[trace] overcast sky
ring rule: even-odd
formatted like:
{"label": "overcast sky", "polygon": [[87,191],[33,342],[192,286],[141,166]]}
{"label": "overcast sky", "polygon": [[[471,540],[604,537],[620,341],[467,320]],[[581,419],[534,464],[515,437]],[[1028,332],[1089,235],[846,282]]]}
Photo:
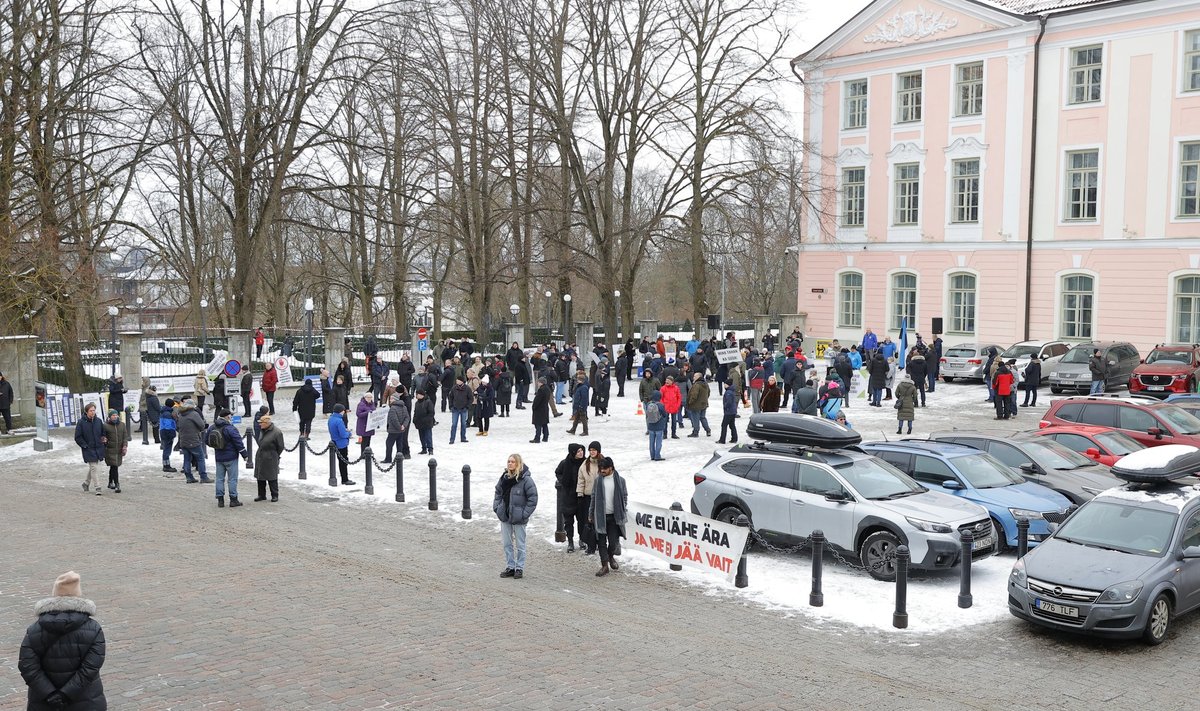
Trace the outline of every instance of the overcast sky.
{"label": "overcast sky", "polygon": [[[870,0],[800,0],[796,3],[799,9],[790,27],[792,34],[787,50],[786,61],[808,50],[833,32],[868,4]],[[797,136],[801,135],[802,96],[798,82],[793,78],[786,90],[779,93],[779,97],[784,109],[792,115]],[[783,69],[790,78],[792,73],[787,69],[785,61]]]}

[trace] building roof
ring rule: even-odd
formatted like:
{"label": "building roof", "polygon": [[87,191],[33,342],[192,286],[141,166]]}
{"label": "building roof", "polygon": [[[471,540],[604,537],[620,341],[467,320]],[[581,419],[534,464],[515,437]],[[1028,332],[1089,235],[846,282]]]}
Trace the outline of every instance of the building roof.
{"label": "building roof", "polygon": [[1115,0],[975,0],[981,4],[989,5],[1002,10],[1024,15],[1034,15],[1072,9],[1089,5],[1094,5],[1113,2]]}

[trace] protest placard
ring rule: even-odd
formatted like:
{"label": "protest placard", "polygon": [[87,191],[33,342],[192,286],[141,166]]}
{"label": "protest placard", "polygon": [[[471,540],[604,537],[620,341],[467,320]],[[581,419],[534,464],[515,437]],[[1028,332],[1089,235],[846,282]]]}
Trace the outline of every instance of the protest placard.
{"label": "protest placard", "polygon": [[631,501],[628,505],[627,536],[632,548],[649,554],[671,563],[690,567],[723,576],[729,582],[734,582],[738,560],[742,555],[749,529],[723,523],[692,513],[661,508]]}

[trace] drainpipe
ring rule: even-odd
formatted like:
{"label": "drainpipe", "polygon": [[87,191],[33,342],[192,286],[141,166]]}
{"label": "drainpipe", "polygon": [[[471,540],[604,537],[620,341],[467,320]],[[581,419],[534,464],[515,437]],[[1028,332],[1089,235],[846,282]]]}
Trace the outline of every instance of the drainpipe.
{"label": "drainpipe", "polygon": [[1027,220],[1025,280],[1024,327],[1023,340],[1031,340],[1030,328],[1032,288],[1034,209],[1038,124],[1038,114],[1040,46],[1046,30],[1047,16],[1042,14],[1039,18],[1039,32],[1035,41],[1034,49],[1031,126],[1031,137]]}

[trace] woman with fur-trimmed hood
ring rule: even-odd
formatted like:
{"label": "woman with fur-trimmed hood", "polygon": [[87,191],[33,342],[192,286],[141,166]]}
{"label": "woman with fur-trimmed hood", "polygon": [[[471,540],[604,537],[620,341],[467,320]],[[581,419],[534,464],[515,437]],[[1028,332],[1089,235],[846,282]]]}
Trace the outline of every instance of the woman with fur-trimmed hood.
{"label": "woman with fur-trimmed hood", "polygon": [[55,710],[78,711],[106,711],[107,704],[99,672],[105,660],[106,642],[101,626],[94,618],[96,610],[93,602],[82,597],[79,575],[72,571],[59,576],[54,583],[52,596],[36,602],[35,609],[38,619],[28,627],[20,649],[18,668],[28,688],[27,709],[34,711]]}

